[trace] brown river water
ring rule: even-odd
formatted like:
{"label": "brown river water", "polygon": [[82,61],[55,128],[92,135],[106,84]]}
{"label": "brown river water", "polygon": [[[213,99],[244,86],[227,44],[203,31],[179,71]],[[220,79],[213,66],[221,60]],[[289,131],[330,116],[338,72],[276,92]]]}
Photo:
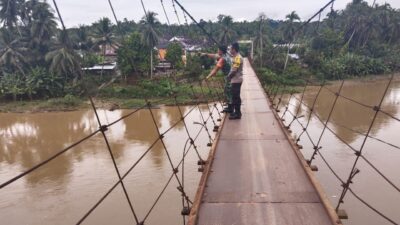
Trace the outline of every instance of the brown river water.
{"label": "brown river water", "polygon": [[[355,177],[350,187],[359,197],[399,224],[400,222],[400,193],[388,183],[361,158],[356,167],[361,171]],[[340,96],[332,113],[328,127],[332,130],[343,140],[357,150],[359,150],[373,118],[375,111],[350,101]],[[398,187],[400,187],[400,149],[370,138],[366,142],[363,151],[363,155]],[[321,153],[343,181],[347,179],[357,156],[353,151],[330,131],[326,129],[320,141]],[[375,106],[379,104],[389,79],[374,81],[345,81],[341,94],[345,97],[353,99],[366,105]],[[379,225],[392,224],[383,219],[357,200],[349,191],[344,199],[344,204],[340,207],[345,210],[349,216],[349,220],[343,220],[344,224],[355,225]],[[383,114],[379,113],[369,135],[400,147],[400,122],[393,119]],[[318,154],[312,163],[320,169],[315,174],[331,201],[333,206],[337,205],[342,189],[338,180],[330,171]],[[314,111],[324,122],[328,117],[336,96],[330,91],[339,92],[340,82],[328,86],[329,90],[323,88],[315,105]],[[382,110],[400,118],[400,82],[396,81],[390,87],[382,105]],[[301,123],[306,126],[310,112],[308,106],[312,106],[318,91],[319,87],[310,87],[305,90],[304,101],[307,106],[300,107],[299,114]],[[318,142],[324,126],[317,117],[312,116],[308,130],[314,143]],[[313,146],[306,134],[301,136],[299,144],[303,146],[302,152],[306,159],[310,159],[313,151]],[[295,98],[290,99],[289,110],[295,113],[300,104],[301,94],[297,94]],[[295,140],[303,130],[302,126],[296,121],[292,125],[293,136]],[[294,117],[289,113],[285,113],[285,123],[290,123]],[[284,96],[284,104],[289,100],[289,96]],[[281,106],[281,116],[286,109]],[[365,134],[359,134],[354,131]]]}
{"label": "brown river water", "polygon": [[[10,185],[0,190],[0,225],[38,225],[75,224],[118,180],[113,164],[103,138],[100,133],[64,154],[48,164]],[[50,113],[20,114],[0,114],[0,179],[1,183],[26,170],[49,157],[59,150],[71,144],[99,128],[93,111],[85,111]],[[172,170],[162,143],[159,141],[124,181],[139,219],[142,220],[155,201],[172,174]],[[159,136],[148,110],[143,110],[111,127],[106,133],[119,169],[123,175]],[[88,218],[83,224],[136,224],[120,185]],[[146,224],[162,224],[171,225],[182,224],[181,212],[182,208],[181,195],[177,189],[178,183],[174,178],[146,221]],[[184,145],[188,137],[183,123],[179,123],[176,127],[166,134],[164,140],[174,165],[178,164],[182,157]],[[184,180],[185,189],[192,200],[196,192],[201,173],[197,171],[197,155],[192,148],[185,159]],[[162,133],[181,118],[178,108],[170,107],[152,110]],[[102,123],[107,124],[132,111],[129,110],[104,111],[100,110],[99,115]],[[193,138],[202,127],[192,121],[201,122],[199,110],[195,109],[187,118],[189,131]],[[205,160],[209,150],[207,146],[209,139],[206,132],[202,132],[196,142],[200,154]],[[202,105],[201,109],[205,117],[208,117],[208,109]],[[193,107],[181,107],[184,114],[189,112]],[[209,120],[208,125],[212,134],[213,123]],[[181,178],[181,168],[179,174]]]}
{"label": "brown river water", "polygon": [[[10,185],[0,190],[0,225],[42,225],[75,224],[118,179],[102,136],[97,135],[43,167]],[[47,158],[59,150],[97,129],[97,123],[93,110],[70,112],[23,114],[0,114],[0,179],[1,183]],[[125,179],[125,184],[139,218],[143,218],[171,175],[171,167],[162,145],[159,141],[154,148]],[[121,173],[125,173],[128,169],[153,142],[158,135],[148,111],[144,110],[113,126],[106,133]],[[361,172],[355,177],[351,188],[362,198],[400,224],[400,194],[384,180],[361,159],[357,166]],[[357,149],[362,142],[363,136],[345,129],[344,126],[365,133],[369,127],[374,111],[340,98],[333,113],[329,127],[342,138]],[[135,224],[121,187],[118,187],[88,218],[83,224],[103,225],[114,224]],[[400,150],[372,139],[368,139],[363,152],[366,158],[379,168],[395,185],[400,186]],[[177,189],[178,183],[174,179],[144,224],[161,225],[172,225],[183,224],[180,214],[182,207],[181,196]],[[327,160],[342,179],[346,179],[355,159],[354,153],[327,130],[321,140],[321,151]],[[387,80],[369,82],[346,82],[343,91],[344,95],[370,105],[376,105],[382,95]],[[380,225],[390,224],[378,216],[348,193],[343,206],[349,215],[349,219],[343,222],[349,225]],[[391,143],[400,147],[400,123],[380,113],[370,135]],[[333,205],[336,206],[341,190],[340,184],[324,164],[318,155],[314,162],[320,168],[316,175]],[[164,139],[174,165],[180,161],[187,134],[181,122],[177,127],[167,134]],[[197,155],[191,150],[185,162],[185,189],[193,200],[201,174],[197,170]],[[400,118],[400,82],[395,82],[390,88],[383,104],[383,109]],[[154,110],[157,123],[163,131],[180,118],[179,110],[170,106]],[[327,118],[334,98],[332,94],[324,88],[316,104],[315,111],[323,120]],[[110,123],[131,110],[118,110],[113,112],[99,111],[102,123]],[[203,131],[196,143],[203,159],[207,157],[209,148],[207,147],[208,135]],[[313,116],[308,129],[313,140],[317,141],[323,125]],[[318,89],[310,86],[305,93],[305,103],[311,106]],[[312,147],[304,134],[299,143],[304,146],[303,152],[306,158],[310,158]],[[189,131],[193,137],[202,126],[188,122]],[[197,110],[188,116],[188,121],[202,121]],[[306,116],[300,119],[305,125],[309,112],[306,107],[301,107],[300,114]],[[292,128],[294,137],[302,131],[300,125],[294,121]],[[293,112],[298,104],[293,98],[289,107]],[[338,84],[333,84],[329,89],[338,90]],[[189,106],[182,109],[186,112],[190,110]],[[287,114],[286,121],[290,121],[291,117]],[[206,107],[202,107],[203,113],[207,112]],[[208,122],[209,128],[212,129],[212,123]]]}

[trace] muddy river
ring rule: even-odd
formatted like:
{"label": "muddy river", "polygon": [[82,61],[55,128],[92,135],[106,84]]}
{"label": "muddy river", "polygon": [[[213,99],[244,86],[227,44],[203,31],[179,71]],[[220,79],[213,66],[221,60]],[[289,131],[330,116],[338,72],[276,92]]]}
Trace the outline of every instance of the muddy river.
{"label": "muddy river", "polygon": [[[41,168],[1,190],[0,195],[0,225],[36,225],[75,224],[118,180],[112,161],[101,134],[97,134]],[[0,113],[0,179],[1,183],[26,170],[46,159],[54,153],[96,130],[98,126],[93,110],[70,112],[24,114]],[[139,219],[143,219],[148,211],[171,176],[172,170],[167,156],[162,144],[158,142],[124,181]],[[148,110],[143,110],[114,125],[106,132],[118,167],[123,175],[154,141],[158,135]],[[373,127],[370,135],[380,140],[368,138],[362,154],[396,185],[400,187],[400,150],[381,141],[387,142],[400,147],[400,122],[380,113]],[[400,194],[363,160],[359,160],[357,167],[361,172],[355,176],[351,188],[362,198],[398,223],[400,222]],[[328,125],[338,136],[356,149],[360,149],[364,136],[358,133],[365,133],[368,129],[374,114],[373,110],[340,97]],[[116,224],[135,224],[121,187],[117,187],[109,196],[87,219],[83,224],[103,225]],[[177,190],[177,179],[172,179],[171,183],[146,221],[146,224],[162,225],[173,225],[182,224],[180,213],[182,209],[181,195]],[[351,150],[328,130],[320,140],[321,152],[342,179],[347,179],[356,156]],[[343,95],[372,106],[377,105],[384,90],[387,80],[362,82],[346,82],[342,91]],[[349,219],[344,221],[347,225],[380,225],[389,224],[360,202],[349,192],[345,197],[343,207],[349,215]],[[342,189],[339,183],[318,155],[313,162],[320,170],[315,174],[335,207]],[[176,128],[166,134],[164,140],[172,160],[175,165],[181,160],[184,145],[188,137],[184,126],[181,122]],[[189,197],[193,199],[201,175],[198,171],[197,154],[191,150],[185,162],[185,174],[184,185]],[[171,107],[163,107],[154,111],[156,121],[162,132],[180,119],[179,109]],[[400,82],[395,82],[390,88],[383,103],[383,110],[400,118]],[[316,103],[314,112],[325,121],[335,96],[327,89],[323,89]],[[107,125],[132,110],[99,111],[101,121]],[[318,140],[324,125],[313,115],[308,130],[314,142]],[[202,122],[199,111],[195,110],[188,117],[189,132],[194,136],[201,127],[192,121]],[[208,135],[203,131],[196,142],[202,159],[208,156]],[[318,87],[309,87],[305,93],[304,102],[311,107],[318,91]],[[305,147],[302,151],[306,158],[310,158],[312,146],[306,135],[302,135],[300,143]],[[301,123],[306,124],[310,112],[304,105],[299,112]],[[292,126],[294,137],[301,133],[302,127],[295,121]],[[294,112],[299,103],[292,97],[289,109]],[[333,84],[328,87],[332,92],[338,90],[340,84]],[[189,112],[191,106],[181,108],[185,113]],[[288,112],[285,117],[286,121],[290,121],[292,117]],[[207,116],[207,108],[202,106],[202,112]],[[209,121],[208,126],[212,130],[213,125]],[[281,114],[285,110],[281,106]]]}

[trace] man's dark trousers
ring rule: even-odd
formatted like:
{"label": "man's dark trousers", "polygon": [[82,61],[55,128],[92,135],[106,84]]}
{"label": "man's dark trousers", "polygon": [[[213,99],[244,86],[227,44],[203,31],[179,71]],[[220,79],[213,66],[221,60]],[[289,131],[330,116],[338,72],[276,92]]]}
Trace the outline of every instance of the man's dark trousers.
{"label": "man's dark trousers", "polygon": [[234,114],[235,114],[240,117],[241,115],[241,96],[240,98],[241,87],[242,83],[232,83],[232,88],[231,86],[232,94],[232,102],[234,109]]}

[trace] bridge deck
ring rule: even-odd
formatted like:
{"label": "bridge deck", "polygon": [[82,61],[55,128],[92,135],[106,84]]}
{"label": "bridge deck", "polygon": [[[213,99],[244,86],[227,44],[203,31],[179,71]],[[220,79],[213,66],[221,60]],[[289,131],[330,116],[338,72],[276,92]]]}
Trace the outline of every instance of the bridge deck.
{"label": "bridge deck", "polygon": [[213,161],[201,185],[197,200],[199,205],[193,208],[189,224],[208,225],[257,225],[261,224],[276,225],[315,225],[336,224],[337,218],[321,193],[317,191],[319,188],[306,165],[299,156],[297,151],[272,111],[264,91],[248,61],[245,59],[244,72],[245,80],[242,87],[243,113],[242,119],[233,121],[226,120],[219,136],[219,140],[215,150]]}

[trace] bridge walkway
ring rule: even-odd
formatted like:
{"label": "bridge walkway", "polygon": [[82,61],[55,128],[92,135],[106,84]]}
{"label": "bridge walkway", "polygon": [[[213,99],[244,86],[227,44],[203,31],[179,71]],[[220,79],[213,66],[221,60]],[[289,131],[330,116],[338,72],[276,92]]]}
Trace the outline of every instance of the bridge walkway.
{"label": "bridge walkway", "polygon": [[225,120],[217,142],[212,150],[208,167],[203,175],[189,220],[189,224],[208,225],[322,225],[342,224],[336,214],[300,153],[290,136],[275,113],[271,108],[270,103],[257,77],[248,60],[245,58],[244,69],[244,82],[242,86],[242,107],[243,115],[241,120]]}

